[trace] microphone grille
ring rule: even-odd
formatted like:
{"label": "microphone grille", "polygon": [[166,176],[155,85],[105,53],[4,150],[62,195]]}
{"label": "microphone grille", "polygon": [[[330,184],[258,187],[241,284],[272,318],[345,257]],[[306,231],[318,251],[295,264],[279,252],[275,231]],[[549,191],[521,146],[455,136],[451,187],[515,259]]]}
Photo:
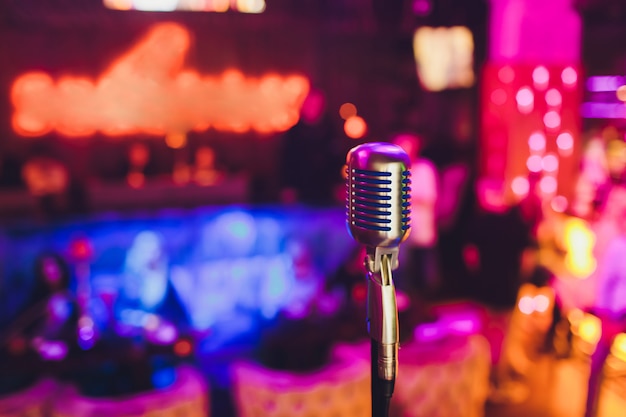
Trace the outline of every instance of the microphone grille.
{"label": "microphone grille", "polygon": [[359,243],[374,247],[385,247],[396,246],[405,239],[410,228],[410,213],[411,183],[409,167],[410,163],[408,157],[400,147],[384,143],[370,143],[354,147],[348,154],[346,193],[347,222],[350,233]]}

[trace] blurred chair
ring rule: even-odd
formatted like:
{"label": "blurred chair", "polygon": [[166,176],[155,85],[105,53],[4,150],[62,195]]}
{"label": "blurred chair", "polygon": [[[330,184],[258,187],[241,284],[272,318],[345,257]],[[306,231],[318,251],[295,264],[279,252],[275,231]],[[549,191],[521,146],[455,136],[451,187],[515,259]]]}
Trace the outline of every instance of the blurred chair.
{"label": "blurred chair", "polygon": [[416,340],[401,346],[399,353],[399,370],[391,412],[391,416],[414,417],[483,417],[489,389],[489,375],[491,364],[490,346],[486,338],[478,334],[471,335],[448,335],[438,340],[431,340],[426,343]]}
{"label": "blurred chair", "polygon": [[248,361],[240,361],[233,364],[232,371],[234,400],[239,417],[361,417],[371,416],[370,383],[370,363],[360,354],[353,354],[351,346],[346,345],[334,351],[328,364],[316,371],[305,373],[272,370],[259,364]]}
{"label": "blurred chair", "polygon": [[7,396],[0,397],[0,417],[41,417],[48,416],[51,401],[57,392],[58,386],[53,380],[47,379],[42,379],[34,385],[26,389]]}
{"label": "blurred chair", "polygon": [[177,369],[176,381],[170,386],[166,388],[120,398],[88,398],[81,395],[74,386],[66,386],[57,397],[52,407],[51,417],[205,417],[209,417],[209,393],[207,383],[200,372],[191,367],[182,366]]}

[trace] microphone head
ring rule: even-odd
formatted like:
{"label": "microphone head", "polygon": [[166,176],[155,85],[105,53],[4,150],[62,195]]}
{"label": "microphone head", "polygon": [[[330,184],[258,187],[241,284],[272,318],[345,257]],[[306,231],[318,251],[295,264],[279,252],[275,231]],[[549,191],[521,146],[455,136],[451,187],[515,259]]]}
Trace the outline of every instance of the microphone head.
{"label": "microphone head", "polygon": [[349,151],[347,157],[346,203],[348,228],[351,235],[356,241],[370,248],[394,248],[407,238],[410,229],[411,197],[410,158],[402,148],[394,144],[373,142],[356,146]]}

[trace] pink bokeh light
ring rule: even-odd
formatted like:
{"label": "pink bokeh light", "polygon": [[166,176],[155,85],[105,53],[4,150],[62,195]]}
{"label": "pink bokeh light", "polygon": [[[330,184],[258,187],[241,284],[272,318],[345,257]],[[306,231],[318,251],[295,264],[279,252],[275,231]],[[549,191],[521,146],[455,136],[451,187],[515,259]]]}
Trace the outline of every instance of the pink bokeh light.
{"label": "pink bokeh light", "polygon": [[546,145],[546,140],[545,135],[541,132],[536,132],[532,134],[531,134],[528,140],[528,144],[529,148],[533,151],[542,151],[545,149]]}

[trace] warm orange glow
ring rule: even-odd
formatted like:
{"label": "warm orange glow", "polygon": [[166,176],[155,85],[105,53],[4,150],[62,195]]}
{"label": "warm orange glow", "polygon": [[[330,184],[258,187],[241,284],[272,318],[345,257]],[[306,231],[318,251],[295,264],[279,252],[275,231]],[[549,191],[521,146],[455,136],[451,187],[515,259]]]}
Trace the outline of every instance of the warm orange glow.
{"label": "warm orange glow", "polygon": [[573,333],[578,335],[582,340],[594,346],[595,346],[600,339],[602,332],[601,322],[599,318],[593,315],[589,314],[585,314],[579,324],[578,329],[573,329]]}
{"label": "warm orange glow", "polygon": [[355,105],[351,103],[347,102],[341,105],[339,111],[340,117],[345,120],[346,120],[351,117],[357,115],[357,109]]}
{"label": "warm orange glow", "polygon": [[626,101],[626,85],[622,85],[624,86],[620,86],[616,91],[616,95],[617,97],[620,101]]}
{"label": "warm orange glow", "polygon": [[595,243],[595,235],[588,225],[584,220],[576,218],[570,218],[565,222],[564,233],[564,243],[566,252],[565,261],[565,266],[572,275],[577,278],[586,278],[595,270],[597,262],[593,254],[593,250]]}
{"label": "warm orange glow", "polygon": [[225,12],[229,10],[230,6],[230,1],[228,0],[213,0],[213,11],[218,12]]}
{"label": "warm orange glow", "polygon": [[183,147],[186,145],[187,141],[187,137],[185,133],[175,132],[174,133],[170,133],[166,135],[165,139],[166,145],[174,149],[178,149]]}
{"label": "warm orange glow", "polygon": [[199,12],[224,12],[232,10],[244,13],[261,13],[265,10],[266,6],[265,0],[103,0],[103,4],[108,8],[116,10],[132,10],[151,11],[168,12],[180,10]]}
{"label": "warm orange glow", "polygon": [[65,166],[53,159],[38,157],[27,161],[21,170],[22,177],[27,186],[29,191],[32,195],[39,196],[61,193],[66,190],[69,182],[69,174]]}
{"label": "warm orange glow", "polygon": [[571,324],[572,328],[574,329],[574,333],[576,333],[578,328],[579,328],[580,324],[584,318],[586,313],[580,309],[576,308],[573,308],[568,314],[567,318]]}
{"label": "warm orange glow", "polygon": [[470,87],[474,84],[475,76],[473,69],[474,42],[472,32],[466,27],[461,26],[445,27],[434,27],[422,26],[415,31],[413,38],[413,51],[415,60],[417,64],[417,72],[421,83],[425,89],[432,91],[439,91],[450,88],[463,88]]}
{"label": "warm orange glow", "polygon": [[626,333],[619,333],[615,338],[612,345],[611,350],[611,354],[622,361],[626,362]]}
{"label": "warm orange glow", "polygon": [[349,118],[344,122],[344,130],[347,136],[353,139],[357,139],[362,138],[365,134],[367,127],[366,123],[363,118],[357,116],[353,116]]}
{"label": "warm orange glow", "polygon": [[132,1],[130,0],[104,0],[104,2],[103,2],[105,6],[111,9],[120,10],[132,10],[133,6]]}
{"label": "warm orange glow", "polygon": [[120,57],[95,81],[86,78],[66,77],[55,80],[44,72],[31,72],[18,77],[12,85],[11,99],[15,109],[12,120],[15,131],[22,136],[41,136],[53,130],[70,137],[85,137],[99,131],[111,136],[141,133],[161,136],[174,132],[202,131],[211,127],[218,130],[236,132],[255,131],[265,133],[287,130],[298,121],[301,105],[309,91],[309,81],[304,76],[267,74],[259,78],[248,77],[236,70],[229,70],[218,76],[208,76],[184,67],[185,58],[191,42],[191,35],[185,27],[174,23],[160,23],[126,53]]}

